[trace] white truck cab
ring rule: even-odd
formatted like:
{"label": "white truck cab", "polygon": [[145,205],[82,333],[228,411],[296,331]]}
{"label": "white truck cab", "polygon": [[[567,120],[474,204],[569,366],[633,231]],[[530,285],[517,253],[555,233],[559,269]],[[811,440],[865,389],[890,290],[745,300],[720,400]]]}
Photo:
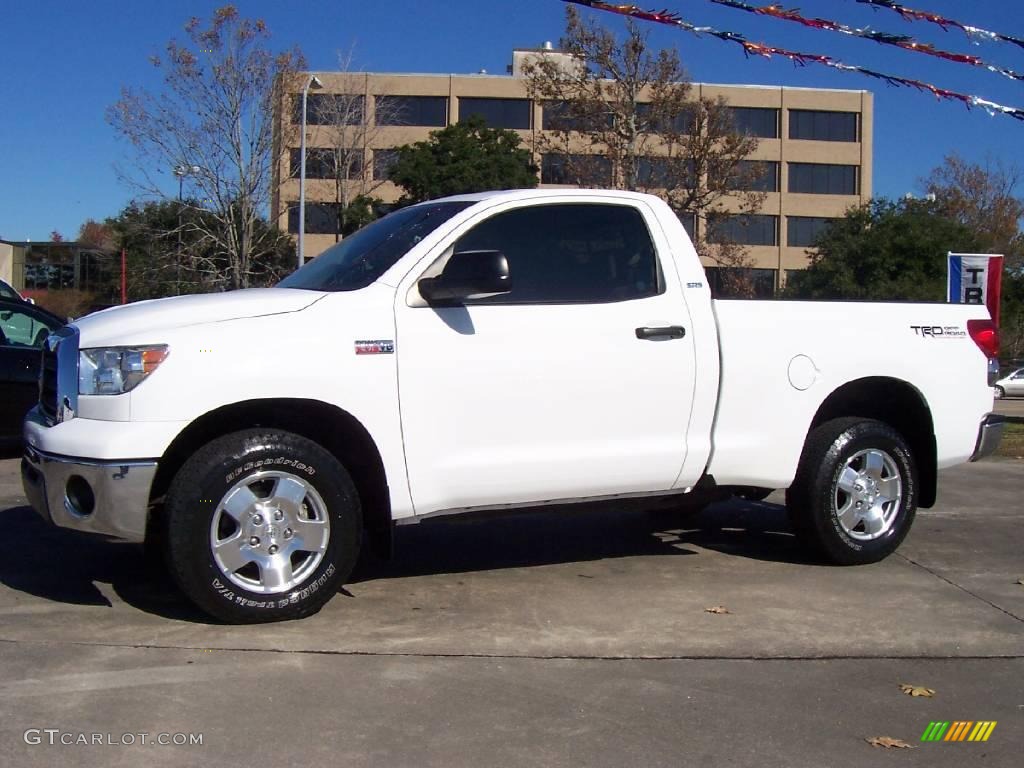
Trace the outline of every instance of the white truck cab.
{"label": "white truck cab", "polygon": [[199,607],[224,620],[250,623],[313,614],[336,592],[354,566],[364,532],[386,541],[393,524],[447,513],[636,496],[694,497],[710,488],[785,489],[796,533],[821,556],[838,563],[870,563],[894,551],[910,528],[916,507],[934,502],[937,469],[982,457],[999,443],[989,371],[997,350],[997,334],[983,306],[712,300],[702,266],[679,220],[659,198],[614,190],[519,190],[452,197],[404,208],[360,230],[272,288],[141,302],[86,316],[51,337],[44,351],[40,403],[25,420],[24,486],[35,509],[58,525],[152,543],[164,552],[175,580]]}

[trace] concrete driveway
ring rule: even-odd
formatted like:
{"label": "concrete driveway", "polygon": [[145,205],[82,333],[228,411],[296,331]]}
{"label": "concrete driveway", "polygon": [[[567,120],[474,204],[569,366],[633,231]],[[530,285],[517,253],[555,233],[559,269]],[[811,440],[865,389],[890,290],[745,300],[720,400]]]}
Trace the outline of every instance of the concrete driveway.
{"label": "concrete driveway", "polygon": [[[213,625],[147,572],[140,548],[49,528],[24,506],[14,461],[0,462],[0,740],[7,765],[168,765],[333,764],[349,766],[905,765],[1018,765],[1024,734],[1024,540],[1021,518],[1024,462],[988,461],[942,473],[939,506],[921,514],[904,547],[886,562],[862,568],[834,568],[804,561],[793,543],[777,493],[766,502],[721,504],[691,518],[605,506],[568,512],[534,512],[485,520],[436,520],[400,529],[396,562],[364,561],[352,583],[318,615],[304,621],[256,627]],[[921,743],[920,736],[931,721],[998,721],[986,743]],[[179,746],[59,743],[97,734],[117,743],[130,734],[202,734],[203,744]],[[864,740],[878,735],[902,739],[915,749],[884,750]],[[935,689],[932,698],[906,696],[901,682]]]}

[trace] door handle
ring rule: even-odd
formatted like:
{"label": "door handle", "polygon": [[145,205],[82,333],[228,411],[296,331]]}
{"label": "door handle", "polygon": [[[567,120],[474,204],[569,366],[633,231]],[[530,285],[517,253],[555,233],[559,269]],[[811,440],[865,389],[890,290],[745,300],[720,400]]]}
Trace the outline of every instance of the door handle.
{"label": "door handle", "polygon": [[640,327],[635,329],[637,339],[651,339],[665,337],[674,339],[683,338],[686,332],[684,327],[676,325],[671,326],[655,327]]}

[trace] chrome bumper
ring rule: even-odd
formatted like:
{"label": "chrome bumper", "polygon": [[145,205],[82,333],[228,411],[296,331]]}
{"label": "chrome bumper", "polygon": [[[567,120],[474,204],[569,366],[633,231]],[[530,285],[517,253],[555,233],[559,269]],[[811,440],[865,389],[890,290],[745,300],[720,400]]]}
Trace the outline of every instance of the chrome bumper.
{"label": "chrome bumper", "polygon": [[1006,420],[1001,416],[994,414],[989,414],[981,424],[975,449],[970,461],[977,461],[993,453],[1000,443]]}
{"label": "chrome bumper", "polygon": [[155,461],[93,461],[49,454],[28,447],[21,462],[23,488],[32,507],[47,520],[58,526],[93,533],[103,534],[134,542],[142,542],[145,536],[150,490],[157,466]]}

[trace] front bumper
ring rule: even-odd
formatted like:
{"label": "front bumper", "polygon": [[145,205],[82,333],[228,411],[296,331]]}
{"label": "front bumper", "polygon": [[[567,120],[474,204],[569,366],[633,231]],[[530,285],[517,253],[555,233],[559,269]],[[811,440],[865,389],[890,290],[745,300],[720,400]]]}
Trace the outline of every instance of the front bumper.
{"label": "front bumper", "polygon": [[32,507],[46,519],[61,527],[107,535],[134,542],[144,542],[150,491],[157,466],[156,461],[97,461],[50,454],[28,447],[22,459],[21,468],[24,491]]}
{"label": "front bumper", "polygon": [[970,461],[977,461],[989,455],[995,451],[1001,440],[1005,424],[1004,417],[994,414],[988,414],[981,423],[975,449]]}

